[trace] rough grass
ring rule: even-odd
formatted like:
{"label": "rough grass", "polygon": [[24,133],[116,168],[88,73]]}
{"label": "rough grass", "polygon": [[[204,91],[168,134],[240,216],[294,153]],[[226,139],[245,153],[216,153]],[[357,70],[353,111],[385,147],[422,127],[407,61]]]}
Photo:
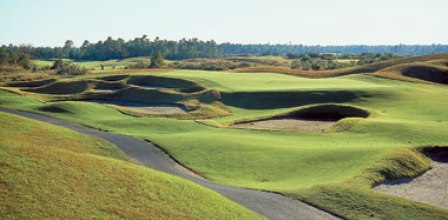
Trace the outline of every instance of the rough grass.
{"label": "rough grass", "polygon": [[427,170],[431,168],[430,160],[415,149],[405,148],[397,148],[386,153],[381,159],[377,161],[359,175],[348,181],[337,184],[318,186],[296,192],[290,195],[323,208],[350,219],[448,219],[448,211],[440,208],[396,197],[371,190],[371,187],[387,180],[394,180],[407,177],[414,177],[420,175]]}
{"label": "rough grass", "polygon": [[45,73],[35,73],[24,71],[26,72],[21,71],[12,73],[1,73],[1,70],[0,72],[0,85],[4,84],[8,82],[21,82],[26,81],[41,80],[46,79],[50,77],[49,74]]}
{"label": "rough grass", "polygon": [[437,62],[419,62],[395,66],[388,68],[382,70],[374,73],[374,75],[381,77],[398,80],[414,82],[429,83],[448,84],[448,67],[442,62],[447,62],[447,60],[442,61],[438,60]]}
{"label": "rough grass", "polygon": [[113,218],[140,219],[144,218],[159,219],[256,219],[261,218],[255,214],[214,192],[187,181],[130,163],[125,161],[125,155],[114,146],[102,140],[81,134],[62,128],[4,113],[0,113],[0,162],[0,218],[5,219],[44,219]]}
{"label": "rough grass", "polygon": [[448,54],[436,54],[438,55],[433,55],[413,57],[383,61],[365,65],[332,70],[322,70],[318,71],[304,70],[297,70],[285,67],[259,66],[255,67],[243,68],[234,70],[235,72],[246,73],[258,73],[262,72],[275,73],[279,73],[298,76],[313,78],[330,77],[335,76],[339,76],[351,74],[364,73],[372,73],[388,67],[394,66],[399,64],[415,62],[421,62],[440,59],[448,59]]}

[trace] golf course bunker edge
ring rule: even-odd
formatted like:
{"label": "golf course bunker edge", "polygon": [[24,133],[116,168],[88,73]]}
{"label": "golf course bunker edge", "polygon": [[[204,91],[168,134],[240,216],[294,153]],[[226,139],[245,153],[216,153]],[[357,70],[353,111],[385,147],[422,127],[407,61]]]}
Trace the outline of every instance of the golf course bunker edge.
{"label": "golf course bunker edge", "polygon": [[390,180],[373,188],[384,193],[429,204],[443,208],[448,209],[448,147],[428,147],[423,150],[424,154],[432,160],[432,169],[427,171],[422,175],[415,178],[405,178],[397,180]]}
{"label": "golf course bunker edge", "polygon": [[187,109],[183,106],[178,104],[160,103],[149,103],[131,102],[125,101],[103,100],[83,100],[83,101],[114,106],[120,109],[124,109],[131,112],[141,114],[166,115],[183,114],[188,114]]}
{"label": "golf course bunker edge", "polygon": [[367,118],[370,114],[370,113],[362,109],[350,106],[329,104],[327,105],[319,105],[305,108],[282,115],[275,116],[270,118],[243,122],[234,124],[232,127],[239,128],[254,129],[277,130],[312,132],[322,132],[324,129],[329,127],[341,120],[345,118]]}

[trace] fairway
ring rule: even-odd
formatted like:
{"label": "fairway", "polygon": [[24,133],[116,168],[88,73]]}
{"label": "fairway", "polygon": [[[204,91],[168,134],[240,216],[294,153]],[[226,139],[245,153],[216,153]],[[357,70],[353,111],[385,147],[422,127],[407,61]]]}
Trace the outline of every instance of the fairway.
{"label": "fairway", "polygon": [[[364,173],[374,165],[398,149],[422,146],[442,146],[448,144],[448,115],[446,111],[448,105],[444,98],[448,88],[442,85],[401,81],[380,78],[367,74],[356,74],[330,78],[312,79],[273,73],[242,73],[175,70],[159,73],[140,73],[130,76],[100,77],[93,75],[71,79],[44,82],[36,87],[30,84],[15,84],[4,88],[14,92],[1,91],[0,105],[45,114],[116,133],[124,134],[150,140],[165,150],[178,161],[200,175],[210,180],[229,185],[280,192],[343,215],[364,216],[364,211],[348,214],[343,207],[355,205],[348,201],[333,203],[331,199],[319,200],[319,194],[324,192],[327,197],[329,192],[350,182],[356,180],[351,194],[373,199],[380,195],[376,192],[364,190],[389,176],[374,179]],[[306,130],[259,130],[232,126],[239,123],[298,115],[309,115],[314,120],[327,120],[328,114],[337,115],[333,122],[314,131]],[[208,109],[196,113],[194,121],[188,112],[183,120],[175,119],[180,116],[161,115],[148,113],[150,117],[136,117],[127,113],[126,108],[135,108],[134,104],[119,104],[125,100],[151,103],[159,101],[176,104],[200,103]],[[447,212],[422,205],[417,211],[425,215],[434,212],[434,216]],[[396,167],[397,176],[416,175],[428,168],[423,163],[420,168],[409,173],[401,173],[400,167]],[[114,102],[112,106],[107,103],[81,102],[77,99],[106,98]],[[392,214],[404,217],[415,213],[395,213],[387,210],[377,215],[385,217]],[[90,91],[91,86],[99,89],[118,88],[107,92]],[[398,199],[389,196],[398,208],[403,203]],[[218,117],[210,117],[210,111],[222,111]],[[209,90],[215,100],[202,98]],[[54,101],[45,104],[34,99]],[[402,158],[409,157],[406,152]]]}
{"label": "fairway", "polygon": [[448,0],[362,2],[354,0],[321,2],[285,0],[277,2],[264,0],[228,1],[141,1],[129,3],[118,0],[81,2],[5,0],[0,2],[1,25],[0,44],[0,219],[136,219],[235,220],[258,219],[281,220],[448,220],[448,28]]}

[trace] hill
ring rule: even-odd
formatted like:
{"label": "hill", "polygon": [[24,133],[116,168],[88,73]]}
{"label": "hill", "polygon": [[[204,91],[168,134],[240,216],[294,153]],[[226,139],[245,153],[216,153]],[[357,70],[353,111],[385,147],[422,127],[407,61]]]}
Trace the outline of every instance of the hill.
{"label": "hill", "polygon": [[257,215],[214,192],[192,183],[176,177],[139,166],[127,161],[126,156],[114,146],[107,142],[90,136],[80,134],[67,129],[0,112],[0,149],[0,218],[5,219],[37,219],[122,218],[141,219],[145,218],[164,219],[259,219]]}
{"label": "hill", "polygon": [[437,60],[448,60],[448,54],[438,54],[436,55],[432,55],[412,57],[384,61],[366,65],[346,68],[332,70],[310,71],[300,70],[296,70],[289,68],[283,67],[261,66],[237,69],[232,71],[243,73],[255,73],[259,72],[276,73],[299,76],[313,78],[317,78],[338,76],[361,73],[371,73],[376,72],[383,69],[401,64],[417,62],[423,62]]}

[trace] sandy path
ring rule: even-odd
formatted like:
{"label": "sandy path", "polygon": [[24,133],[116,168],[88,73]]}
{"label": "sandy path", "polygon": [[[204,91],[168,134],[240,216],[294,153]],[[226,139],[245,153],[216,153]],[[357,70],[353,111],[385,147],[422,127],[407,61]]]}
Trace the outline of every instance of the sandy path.
{"label": "sandy path", "polygon": [[162,150],[151,143],[128,136],[101,131],[66,121],[47,116],[10,109],[0,107],[0,111],[6,112],[45,122],[68,128],[83,133],[96,136],[105,139],[114,144],[124,152],[134,161],[144,166],[184,178],[215,191],[240,204],[270,219],[288,220],[303,219],[307,220],[320,219],[338,219],[337,217],[297,200],[289,198],[279,194],[249,189],[228,186],[215,183],[204,179],[193,174],[175,161],[167,154]]}
{"label": "sandy path", "polygon": [[444,162],[439,162],[433,161],[433,168],[422,175],[414,179],[405,179],[394,181],[388,181],[384,184],[380,185],[374,188],[379,191],[413,200],[434,205],[440,207],[448,209],[448,163]]}
{"label": "sandy path", "polygon": [[241,128],[259,129],[276,130],[288,130],[297,131],[316,132],[320,132],[324,129],[336,123],[335,121],[313,121],[309,120],[289,119],[271,119],[267,120],[257,121],[252,122],[237,124],[232,127]]}

